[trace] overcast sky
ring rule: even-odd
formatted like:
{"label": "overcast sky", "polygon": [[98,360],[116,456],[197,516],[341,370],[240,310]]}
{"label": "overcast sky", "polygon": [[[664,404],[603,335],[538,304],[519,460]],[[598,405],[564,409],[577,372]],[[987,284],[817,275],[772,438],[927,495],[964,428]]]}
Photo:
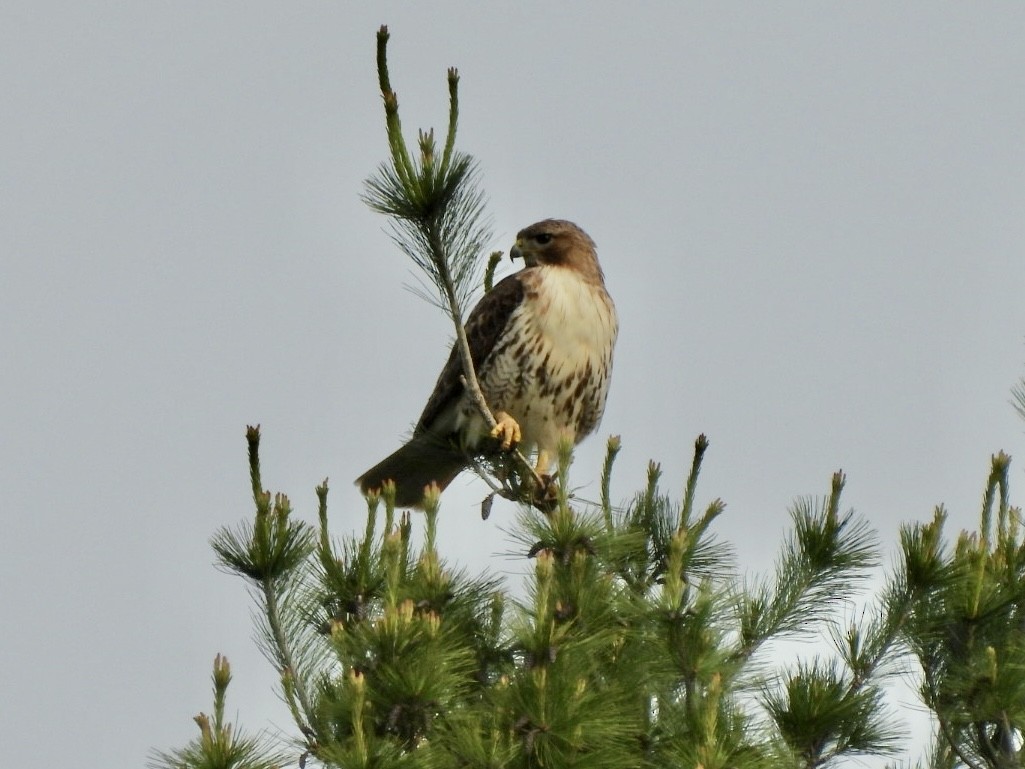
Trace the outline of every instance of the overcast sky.
{"label": "overcast sky", "polygon": [[[362,524],[363,506],[350,480],[393,449],[418,416],[448,350],[448,320],[404,288],[412,269],[359,198],[362,182],[387,154],[373,58],[376,28],[389,24],[391,72],[407,131],[446,124],[446,67],[461,72],[460,147],[478,158],[495,226],[494,248],[508,250],[518,229],[547,216],[572,219],[594,237],[622,323],[606,420],[579,452],[574,479],[593,495],[606,436],[624,436],[613,495],[624,500],[640,485],[649,457],[662,461],[668,487],[679,490],[699,431],[711,440],[697,499],[729,504],[717,528],[750,574],[769,569],[795,497],[826,494],[833,470],[849,473],[845,502],[872,521],[888,554],[902,522],[927,519],[941,501],[951,509],[951,530],[974,526],[991,452],[1014,454],[1012,493],[1021,486],[1025,427],[1009,406],[1009,390],[1025,371],[1025,5],[1014,3],[519,3],[504,10],[485,3],[50,2],[6,0],[0,8],[0,492],[4,506],[0,553],[1,748],[6,765],[139,767],[150,749],[180,746],[196,732],[190,716],[210,707],[209,672],[215,652],[228,654],[235,673],[228,710],[250,728],[290,725],[274,690],[275,674],[255,650],[244,584],[213,569],[208,538],[251,514],[244,437],[246,423],[262,423],[265,484],[290,494],[302,517],[315,519],[314,486],[329,476],[331,526],[339,536]],[[443,499],[442,549],[470,569],[517,573],[506,530],[515,510],[499,503],[488,523],[478,519],[483,485],[459,479]]]}

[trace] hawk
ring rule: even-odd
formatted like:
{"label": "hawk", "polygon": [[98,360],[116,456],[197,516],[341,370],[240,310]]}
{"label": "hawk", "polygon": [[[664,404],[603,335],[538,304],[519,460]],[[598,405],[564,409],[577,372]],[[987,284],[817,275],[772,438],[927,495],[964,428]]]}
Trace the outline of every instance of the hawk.
{"label": "hawk", "polygon": [[547,219],[519,231],[509,258],[523,258],[524,268],[498,282],[469,313],[465,328],[469,349],[483,395],[498,424],[491,432],[463,386],[461,358],[455,344],[409,441],[356,480],[364,494],[379,489],[388,478],[396,482],[396,505],[404,507],[420,506],[425,487],[435,481],[442,490],[477,456],[516,445],[527,455],[537,450],[536,471],[545,475],[556,458],[559,442],[565,436],[576,444],[596,429],[605,408],[618,325],[616,310],[605,286],[594,243],[582,229],[568,221]]}

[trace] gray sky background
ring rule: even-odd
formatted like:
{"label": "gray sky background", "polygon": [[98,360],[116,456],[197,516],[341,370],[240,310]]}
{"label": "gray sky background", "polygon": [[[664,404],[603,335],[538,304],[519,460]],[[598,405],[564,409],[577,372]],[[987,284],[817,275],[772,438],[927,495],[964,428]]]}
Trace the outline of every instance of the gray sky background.
{"label": "gray sky background", "polygon": [[[250,515],[244,436],[246,423],[262,423],[265,483],[290,494],[303,517],[315,518],[314,485],[329,476],[332,527],[339,536],[362,524],[363,508],[350,480],[395,447],[420,410],[448,350],[447,319],[403,288],[411,269],[359,197],[362,183],[387,153],[374,66],[374,31],[389,23],[391,69],[407,131],[446,124],[446,67],[461,69],[461,147],[479,159],[495,225],[494,248],[508,249],[518,228],[550,215],[576,221],[595,238],[622,325],[609,406],[600,433],[581,446],[574,479],[593,495],[605,436],[622,433],[624,444],[612,493],[623,500],[640,485],[648,458],[661,460],[669,488],[681,488],[697,433],[711,437],[698,502],[722,497],[729,505],[717,528],[752,574],[770,568],[794,497],[825,494],[834,469],[849,473],[845,501],[871,520],[889,554],[901,522],[927,519],[940,501],[951,509],[951,532],[974,525],[991,452],[1015,454],[1012,492],[1021,486],[1025,427],[1009,406],[1009,389],[1025,371],[1025,5],[1008,3],[694,4],[670,3],[484,3],[49,2],[7,0],[0,9],[0,325],[0,491],[4,506],[0,553],[1,747],[6,765],[140,767],[149,748],[179,746],[196,732],[190,716],[210,707],[209,670],[215,652],[228,654],[236,676],[228,708],[250,728],[289,723],[274,690],[275,674],[255,650],[244,584],[213,569],[209,535]],[[479,520],[480,482],[460,479],[443,499],[443,548],[470,569],[517,573],[506,532],[514,510],[500,503],[487,523]]]}

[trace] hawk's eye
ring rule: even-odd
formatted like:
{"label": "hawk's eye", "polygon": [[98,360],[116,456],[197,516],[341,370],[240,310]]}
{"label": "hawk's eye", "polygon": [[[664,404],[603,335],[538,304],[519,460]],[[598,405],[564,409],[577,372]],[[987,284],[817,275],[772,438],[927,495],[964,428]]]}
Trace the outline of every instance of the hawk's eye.
{"label": "hawk's eye", "polygon": [[535,236],[535,239],[538,244],[544,245],[550,243],[552,239],[552,235],[548,233],[542,233]]}

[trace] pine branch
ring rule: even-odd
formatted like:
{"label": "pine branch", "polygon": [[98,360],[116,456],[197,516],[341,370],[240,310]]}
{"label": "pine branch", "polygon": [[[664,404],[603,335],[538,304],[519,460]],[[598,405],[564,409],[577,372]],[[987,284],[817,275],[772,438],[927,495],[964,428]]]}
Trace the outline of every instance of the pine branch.
{"label": "pine branch", "polygon": [[202,712],[193,718],[200,730],[200,737],[191,741],[186,747],[166,752],[154,751],[148,764],[151,769],[276,769],[291,762],[286,754],[273,746],[266,736],[251,738],[224,718],[227,688],[231,679],[230,667],[227,659],[218,654],[215,659],[213,669],[214,699],[213,718]]}
{"label": "pine branch", "polygon": [[[397,96],[392,89],[387,63],[388,30],[382,26],[377,35],[377,62],[380,87],[385,107],[387,131],[392,165],[384,165],[366,183],[365,202],[375,210],[393,218],[393,240],[418,265],[434,284],[438,294],[435,304],[445,310],[453,322],[456,346],[462,367],[461,380],[469,398],[482,418],[489,432],[498,426],[484,396],[473,363],[463,321],[463,313],[475,285],[474,275],[490,231],[483,219],[483,197],[475,185],[475,164],[471,157],[454,150],[458,118],[458,72],[454,68],[447,71],[450,102],[448,131],[440,165],[436,163],[433,131],[419,133],[419,162],[412,161],[402,133]],[[525,477],[532,479],[535,489],[543,489],[544,483],[521,452],[513,448],[512,454]]]}
{"label": "pine branch", "polygon": [[[305,681],[293,650],[291,639],[285,632],[280,604],[278,598],[278,586],[272,580],[265,580],[262,589],[266,618],[273,642],[273,647],[286,694],[286,699],[301,731],[308,736],[316,723],[313,701],[306,687]],[[287,695],[294,694],[294,698]]]}
{"label": "pine branch", "polygon": [[750,657],[768,639],[781,634],[807,632],[809,625],[826,617],[828,608],[841,596],[846,595],[875,563],[873,537],[863,521],[854,517],[853,512],[839,515],[839,499],[846,478],[839,472],[833,476],[831,493],[820,508],[810,500],[799,500],[791,511],[795,532],[785,545],[777,567],[773,586],[764,583],[756,588],[753,594],[742,597],[740,609],[741,625],[741,642],[735,653],[737,661]]}
{"label": "pine branch", "polygon": [[816,661],[810,664],[799,663],[795,671],[785,675],[779,688],[763,689],[763,705],[787,744],[803,757],[809,769],[820,766],[841,755],[881,755],[895,751],[897,735],[881,705],[882,692],[874,686],[852,689],[837,666]]}
{"label": "pine branch", "polygon": [[613,528],[612,506],[610,495],[611,475],[613,463],[621,448],[621,441],[619,436],[609,436],[607,441],[606,454],[601,473],[600,492],[600,502],[607,531],[611,532]]}
{"label": "pine branch", "polygon": [[250,471],[256,510],[255,520],[252,526],[243,525],[236,531],[221,529],[210,542],[218,556],[220,567],[247,579],[260,596],[263,609],[262,617],[268,630],[265,651],[277,666],[285,684],[286,695],[293,694],[298,703],[290,702],[297,724],[305,734],[309,734],[314,722],[313,700],[308,691],[296,656],[294,628],[285,628],[280,598],[291,592],[314,549],[315,535],[308,525],[291,519],[291,504],[284,494],[273,495],[260,488],[261,478],[259,455],[260,430],[258,426],[247,428],[247,437]]}

